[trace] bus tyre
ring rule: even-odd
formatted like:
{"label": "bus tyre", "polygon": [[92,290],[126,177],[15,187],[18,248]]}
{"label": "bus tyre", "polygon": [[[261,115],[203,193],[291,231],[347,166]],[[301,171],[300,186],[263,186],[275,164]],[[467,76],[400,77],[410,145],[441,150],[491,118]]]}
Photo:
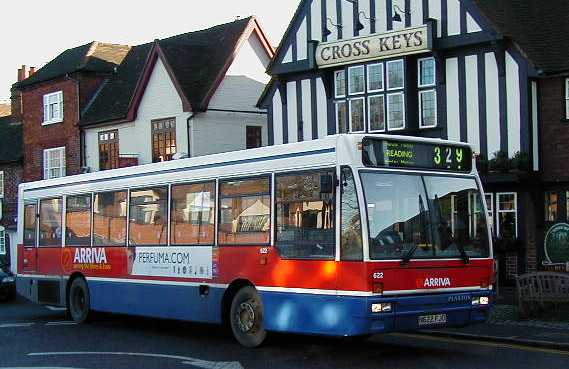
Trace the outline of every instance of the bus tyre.
{"label": "bus tyre", "polygon": [[90,309],[90,296],[88,287],[85,279],[81,278],[75,278],[72,283],[69,292],[69,304],[68,308],[69,314],[72,320],[78,323],[83,323],[87,321],[89,317]]}
{"label": "bus tyre", "polygon": [[243,346],[251,348],[260,346],[266,338],[266,332],[263,325],[263,305],[255,287],[248,286],[239,290],[233,299],[230,311],[230,323],[233,334],[237,341]]}

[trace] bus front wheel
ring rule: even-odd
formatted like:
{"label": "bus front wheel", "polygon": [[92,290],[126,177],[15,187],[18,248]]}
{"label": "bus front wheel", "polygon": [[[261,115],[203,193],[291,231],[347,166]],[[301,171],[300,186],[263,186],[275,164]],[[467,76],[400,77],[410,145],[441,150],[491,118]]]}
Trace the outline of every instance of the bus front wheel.
{"label": "bus front wheel", "polygon": [[78,323],[83,323],[87,321],[89,316],[90,310],[90,296],[88,287],[86,281],[82,278],[77,278],[73,280],[73,281],[69,290],[68,305],[69,303],[68,310],[72,320]]}
{"label": "bus front wheel", "polygon": [[237,341],[243,346],[252,348],[260,346],[266,338],[266,332],[263,323],[263,306],[259,295],[254,287],[248,286],[239,290],[233,299],[230,311],[230,323],[233,334]]}

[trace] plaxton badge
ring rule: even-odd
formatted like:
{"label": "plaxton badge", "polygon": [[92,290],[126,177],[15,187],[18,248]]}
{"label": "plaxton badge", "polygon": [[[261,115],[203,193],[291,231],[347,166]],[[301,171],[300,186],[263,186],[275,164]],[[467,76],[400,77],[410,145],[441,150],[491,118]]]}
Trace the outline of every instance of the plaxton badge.
{"label": "plaxton badge", "polygon": [[331,42],[321,43],[317,46],[316,53],[316,63],[320,68],[324,68],[370,60],[382,59],[399,56],[427,52],[432,50],[432,36],[433,34],[431,25],[424,25],[419,27],[409,28],[403,30],[369,36]]}

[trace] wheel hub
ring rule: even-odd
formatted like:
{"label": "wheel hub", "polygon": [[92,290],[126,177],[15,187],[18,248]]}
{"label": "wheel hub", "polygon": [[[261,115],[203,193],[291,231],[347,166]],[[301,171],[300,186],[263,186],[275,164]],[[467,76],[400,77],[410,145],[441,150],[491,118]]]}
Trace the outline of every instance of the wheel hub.
{"label": "wheel hub", "polygon": [[237,319],[239,327],[243,333],[248,333],[252,331],[255,323],[256,317],[254,303],[254,301],[250,300],[240,304],[237,313]]}

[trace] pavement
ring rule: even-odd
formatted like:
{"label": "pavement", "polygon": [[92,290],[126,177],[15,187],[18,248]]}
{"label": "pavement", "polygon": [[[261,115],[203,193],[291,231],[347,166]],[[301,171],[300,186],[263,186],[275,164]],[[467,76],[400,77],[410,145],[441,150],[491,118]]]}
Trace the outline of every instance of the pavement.
{"label": "pavement", "polygon": [[569,352],[569,309],[562,307],[551,312],[545,312],[536,318],[522,320],[518,317],[517,306],[505,304],[495,305],[490,318],[487,323],[465,327],[423,331],[420,333],[435,336],[479,340],[548,348],[553,348]]}

